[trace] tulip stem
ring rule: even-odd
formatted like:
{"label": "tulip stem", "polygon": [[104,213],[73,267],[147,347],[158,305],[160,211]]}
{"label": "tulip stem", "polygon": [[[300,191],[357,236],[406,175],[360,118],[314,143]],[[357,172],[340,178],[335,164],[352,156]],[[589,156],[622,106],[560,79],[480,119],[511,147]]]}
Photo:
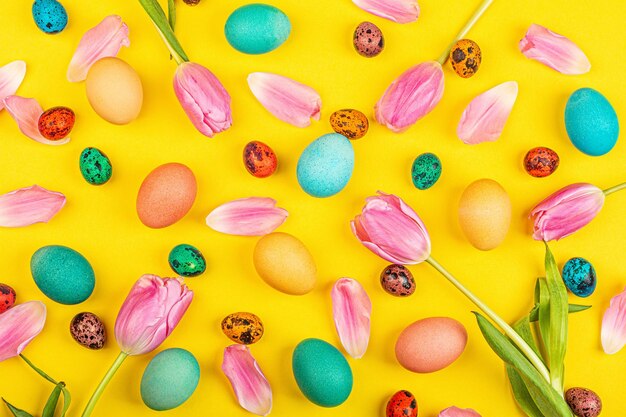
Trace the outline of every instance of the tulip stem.
{"label": "tulip stem", "polygon": [[55,385],[58,385],[58,382],[51,377],[42,370],[34,365],[33,363],[22,354],[18,355],[37,373],[48,381]]}
{"label": "tulip stem", "polygon": [[442,65],[445,63],[449,56],[451,50],[454,46],[458,40],[465,38],[465,37],[469,31],[484,13],[493,2],[495,0],[484,0],[480,6],[476,10],[472,16],[465,25],[459,32],[454,39],[441,55],[437,61]]}
{"label": "tulip stem", "polygon": [[481,310],[494,322],[501,328],[504,332],[518,347],[546,380],[550,384],[550,375],[548,370],[543,362],[538,356],[514,329],[494,312],[477,297],[465,287],[449,272],[440,264],[431,257],[425,260],[446,278]]}
{"label": "tulip stem", "polygon": [[626,183],[623,183],[618,185],[607,189],[603,191],[605,195],[606,196],[607,196],[615,192],[619,191],[623,189],[626,189]]}
{"label": "tulip stem", "polygon": [[125,359],[127,358],[128,354],[121,352],[120,353],[112,365],[107,372],[94,392],[83,412],[81,417],[86,417],[90,416],[94,409],[98,400],[103,393],[108,384]]}

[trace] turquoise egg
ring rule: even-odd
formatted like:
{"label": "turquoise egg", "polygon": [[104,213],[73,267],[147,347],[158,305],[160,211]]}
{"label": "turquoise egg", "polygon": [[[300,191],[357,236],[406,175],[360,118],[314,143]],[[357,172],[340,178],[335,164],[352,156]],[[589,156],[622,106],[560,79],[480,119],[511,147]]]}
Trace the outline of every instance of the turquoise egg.
{"label": "turquoise egg", "polygon": [[566,287],[575,295],[581,297],[588,297],[594,292],[597,284],[597,278],[595,270],[592,264],[584,258],[577,257],[569,259],[563,267],[562,276]]}
{"label": "turquoise egg", "polygon": [[169,264],[173,271],[179,275],[185,277],[195,277],[206,271],[206,262],[204,257],[200,251],[192,245],[186,244],[180,244],[173,248],[170,252],[168,259]]}
{"label": "turquoise egg", "polygon": [[93,185],[101,185],[107,182],[112,177],[112,166],[108,156],[98,149],[93,147],[87,147],[81,153],[79,163],[80,170],[83,177],[87,182]]}
{"label": "turquoise egg", "polygon": [[437,182],[441,175],[442,171],[442,167],[440,159],[435,155],[431,153],[425,153],[420,155],[414,160],[411,173],[412,175],[412,180],[415,187],[421,190],[425,190],[433,186]]}
{"label": "turquoise egg", "polygon": [[172,348],[163,351],[156,355],[147,366],[141,379],[140,390],[143,402],[150,408],[157,411],[169,410],[178,407],[191,397],[197,387],[200,377],[200,366],[192,353],[184,349],[178,348]]}
{"label": "turquoise egg", "polygon": [[615,110],[607,99],[599,92],[590,88],[583,88],[576,91],[570,96],[565,109],[565,124],[568,135],[573,145],[582,152],[591,156],[600,156],[609,152],[615,145],[619,135],[619,122]]}
{"label": "turquoise egg", "polygon": [[73,305],[85,301],[93,292],[95,285],[95,274],[89,262],[78,252],[68,247],[53,245],[40,248],[32,255],[30,264],[32,276],[39,289],[52,300],[62,304]]}
{"label": "turquoise egg", "polygon": [[354,168],[354,151],[351,143],[345,136],[335,133],[330,133],[322,136],[314,141],[302,152],[297,165],[297,178],[300,185],[305,192],[315,197],[328,197],[338,193],[346,186],[350,179]]}
{"label": "turquoise egg", "polygon": [[225,35],[227,40],[232,47],[241,52],[249,54],[261,54],[269,52],[277,48],[285,42],[290,35],[291,25],[288,17],[279,9],[273,6],[265,4],[249,4],[236,9],[229,17],[225,25]]}
{"label": "turquoise egg", "polygon": [[351,392],[353,384],[353,377],[351,369],[346,359],[335,347],[320,339],[311,338],[304,340],[297,345],[292,355],[292,367],[295,379],[302,393],[313,403],[323,407],[334,407],[340,405],[347,399]]}
{"label": "turquoise egg", "polygon": [[35,23],[39,29],[48,34],[55,34],[61,32],[66,26],[68,22],[68,16],[66,11],[62,4],[55,0],[35,0],[32,6],[32,13]]}

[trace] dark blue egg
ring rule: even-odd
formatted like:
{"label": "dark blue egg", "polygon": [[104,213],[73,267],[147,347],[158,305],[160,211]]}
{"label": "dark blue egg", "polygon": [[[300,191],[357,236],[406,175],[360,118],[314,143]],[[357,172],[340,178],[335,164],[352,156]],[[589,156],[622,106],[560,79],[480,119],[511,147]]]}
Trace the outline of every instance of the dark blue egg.
{"label": "dark blue egg", "polygon": [[66,11],[62,4],[55,0],[35,0],[32,6],[32,12],[33,18],[38,28],[44,32],[50,34],[55,34],[61,32],[66,26],[68,22],[68,16]]}
{"label": "dark blue egg", "polygon": [[584,258],[576,257],[567,261],[563,268],[562,276],[566,286],[574,295],[581,297],[589,297],[595,290],[597,282],[596,272],[592,264]]}

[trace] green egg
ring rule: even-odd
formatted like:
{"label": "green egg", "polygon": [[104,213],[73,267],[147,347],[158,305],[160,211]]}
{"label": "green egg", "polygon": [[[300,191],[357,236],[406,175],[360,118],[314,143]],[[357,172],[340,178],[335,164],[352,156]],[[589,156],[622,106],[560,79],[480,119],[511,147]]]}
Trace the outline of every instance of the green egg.
{"label": "green egg", "polygon": [[179,244],[171,250],[168,258],[169,264],[173,271],[179,275],[185,277],[195,277],[205,272],[206,268],[206,262],[204,257],[200,251],[192,245],[186,244]]}
{"label": "green egg", "polygon": [[89,183],[93,185],[101,185],[106,183],[112,177],[112,166],[108,156],[98,149],[93,147],[87,147],[81,153],[79,163],[81,173],[84,179]]}
{"label": "green egg", "polygon": [[290,34],[291,30],[291,24],[288,17],[279,9],[271,5],[254,3],[242,6],[235,10],[228,18],[225,25],[225,35],[227,40],[232,47],[241,52],[248,54],[261,54],[269,52],[276,49],[286,41]]}
{"label": "green egg", "polygon": [[415,187],[421,190],[425,190],[433,186],[437,182],[441,175],[442,171],[442,167],[440,159],[435,155],[431,153],[425,153],[418,156],[414,161],[412,167],[412,180]]}

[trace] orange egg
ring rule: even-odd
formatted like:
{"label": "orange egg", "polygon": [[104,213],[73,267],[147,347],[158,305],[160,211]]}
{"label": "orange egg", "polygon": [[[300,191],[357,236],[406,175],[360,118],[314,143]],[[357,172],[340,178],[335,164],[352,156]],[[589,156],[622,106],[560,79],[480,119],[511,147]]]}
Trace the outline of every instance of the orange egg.
{"label": "orange egg", "polygon": [[142,223],[150,228],[162,228],[172,225],[184,217],[191,208],[195,200],[197,189],[196,179],[192,171],[185,165],[178,163],[169,163],[160,166],[150,172],[143,182],[139,190],[136,203],[137,213]]}
{"label": "orange egg", "polygon": [[416,321],[403,330],[396,342],[395,349],[396,358],[403,367],[413,372],[420,373],[428,373],[438,371],[452,364],[464,351],[467,341],[467,332],[463,325],[454,319],[445,317],[433,317]]}

